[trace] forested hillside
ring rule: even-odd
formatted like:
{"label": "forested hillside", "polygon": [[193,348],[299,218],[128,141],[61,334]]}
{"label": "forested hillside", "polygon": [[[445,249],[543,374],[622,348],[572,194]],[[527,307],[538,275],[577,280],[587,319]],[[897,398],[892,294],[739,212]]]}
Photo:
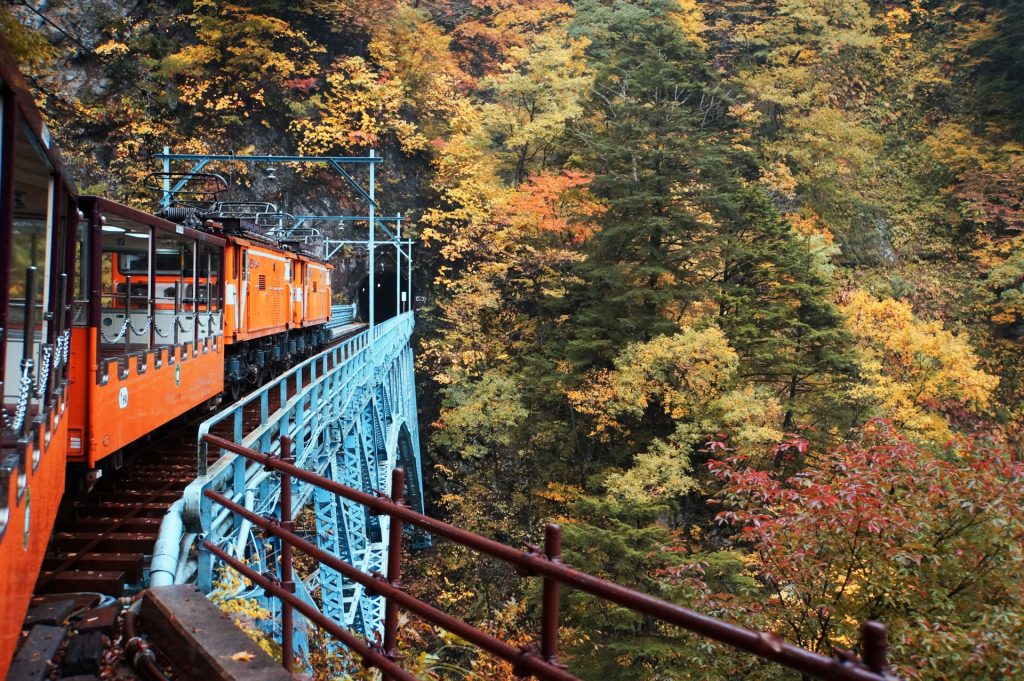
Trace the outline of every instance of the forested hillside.
{"label": "forested hillside", "polygon": [[[418,311],[418,378],[433,514],[509,543],[536,542],[545,520],[564,524],[569,563],[713,615],[769,630],[820,653],[856,645],[859,622],[874,617],[888,624],[897,672],[911,679],[1006,679],[1024,676],[1024,429],[1024,5],[1012,0],[466,0],[118,1],[55,0],[0,9],[5,34],[17,46],[81,189],[151,208],[149,156],[167,144],[179,151],[386,155],[381,188],[388,210],[409,213],[427,306]],[[642,618],[568,593],[564,658],[583,679],[786,679],[785,673]],[[516,638],[536,629],[537,595],[510,571],[443,544],[419,556],[414,587],[447,609]],[[443,679],[513,679],[511,671],[428,629],[409,625],[409,659]],[[285,184],[280,201],[325,208],[343,192],[337,178],[305,175]],[[240,169],[235,181],[260,183]]]}

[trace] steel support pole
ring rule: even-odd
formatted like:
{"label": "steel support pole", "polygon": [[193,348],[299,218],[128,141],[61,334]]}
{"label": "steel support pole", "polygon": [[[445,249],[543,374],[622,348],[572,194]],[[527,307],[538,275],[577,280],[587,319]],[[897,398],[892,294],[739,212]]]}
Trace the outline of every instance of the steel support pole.
{"label": "steel support pole", "polygon": [[[156,291],[155,279],[156,275],[156,229],[150,226],[148,234],[149,238],[148,269],[148,294],[147,308],[148,312],[147,317],[149,328],[149,336],[147,340],[149,350],[154,350],[156,346]],[[157,360],[157,356],[154,354],[154,364]]]}
{"label": "steel support pole", "polygon": [[[282,667],[291,674],[294,665],[293,620],[293,606],[287,600],[281,599],[282,615]],[[281,471],[281,528],[287,532],[294,533],[295,525],[292,516],[292,475]],[[293,548],[288,542],[281,542],[281,588],[288,593],[295,593],[295,583],[293,577]],[[295,459],[291,456],[292,440],[287,437],[281,437],[280,458],[282,462],[293,464]]]}
{"label": "steel support pole", "polygon": [[[127,357],[131,352],[131,337],[132,333],[131,320],[132,292],[132,275],[126,275],[125,280],[125,306],[126,326],[124,327],[125,335],[125,356]],[[127,358],[126,363],[127,366]]]}
{"label": "steel support pole", "polygon": [[4,84],[0,84],[0,165],[0,244],[5,244],[0,250],[0,392],[3,392],[4,383],[14,380],[17,385],[18,377],[5,376],[6,362],[6,352],[12,319],[10,311],[11,268],[12,256],[14,209],[15,154],[16,132],[18,128],[17,109],[11,92]]}
{"label": "steel support pole", "polygon": [[171,203],[170,182],[170,157],[169,159],[170,150],[170,146],[164,146],[163,150],[164,156],[162,160],[163,170],[164,176],[162,181],[163,189],[163,197],[161,201],[162,207],[169,208]]}
{"label": "steel support pole", "polygon": [[[375,275],[375,230],[376,226],[375,219],[375,163],[369,162],[369,189],[368,214],[369,220],[368,233],[368,262],[369,268],[368,321],[369,327],[372,331],[375,324],[375,290],[376,286]],[[371,159],[375,157],[375,152],[372,148],[368,154]]]}
{"label": "steel support pole", "polygon": [[396,316],[402,312],[401,307],[401,259],[402,255],[401,250],[401,220],[397,224],[397,237],[395,243],[395,294],[396,308],[395,312]]}
{"label": "steel support pole", "polygon": [[200,242],[193,242],[192,247],[192,306],[193,330],[191,347],[193,356],[195,357],[199,331],[198,283],[199,281],[198,272],[198,251]]}

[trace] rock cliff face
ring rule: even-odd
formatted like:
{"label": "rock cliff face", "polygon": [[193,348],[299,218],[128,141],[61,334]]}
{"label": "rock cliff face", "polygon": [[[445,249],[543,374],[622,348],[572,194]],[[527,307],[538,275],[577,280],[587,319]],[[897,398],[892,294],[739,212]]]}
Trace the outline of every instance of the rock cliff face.
{"label": "rock cliff face", "polygon": [[[294,155],[304,153],[295,123],[316,115],[316,89],[324,84],[327,65],[366,50],[367,38],[356,29],[324,29],[323,22],[298,7],[260,14],[259,3],[245,6],[160,1],[68,0],[61,2],[39,2],[11,8],[23,24],[45,36],[56,50],[49,66],[33,76],[58,143],[74,173],[80,193],[104,195],[146,210],[155,210],[158,184],[146,175],[161,169],[150,157],[166,146],[177,152],[192,152]],[[289,214],[365,215],[366,205],[340,175],[322,167],[278,166],[275,181],[268,181],[265,168],[226,164],[209,170],[223,175],[231,187],[220,199],[270,201]],[[378,214],[409,212],[422,203],[416,172],[405,172],[418,162],[400,155],[386,138],[373,145],[388,161],[378,172]],[[337,301],[353,301],[366,270],[366,249],[346,248],[334,258],[333,286]],[[316,224],[324,237],[343,239],[365,238],[366,225]],[[369,144],[351,145],[340,139],[323,153],[365,155]],[[377,261],[393,272],[393,249],[380,248]],[[365,172],[353,171],[356,180],[366,186]]]}

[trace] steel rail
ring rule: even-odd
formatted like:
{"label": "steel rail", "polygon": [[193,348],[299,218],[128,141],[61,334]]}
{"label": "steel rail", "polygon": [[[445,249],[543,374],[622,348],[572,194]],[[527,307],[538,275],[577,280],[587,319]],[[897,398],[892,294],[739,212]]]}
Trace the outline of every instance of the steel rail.
{"label": "steel rail", "polygon": [[372,575],[363,572],[282,527],[281,523],[261,517],[217,492],[207,491],[206,496],[288,544],[300,550],[363,586],[374,595],[380,595],[433,624],[438,625],[465,640],[515,665],[518,673],[522,675],[533,675],[545,681],[581,681],[580,679],[556,665],[545,661],[534,651],[517,647],[490,635],[412,596],[393,585],[379,573]]}
{"label": "steel rail", "polygon": [[394,678],[404,681],[418,681],[418,679],[387,658],[384,654],[375,650],[358,637],[323,615],[313,606],[286,590],[275,581],[261,574],[228,554],[212,543],[204,540],[204,546],[213,554],[237,571],[269,593],[287,603],[313,622],[354,650],[366,661],[389,674]]}
{"label": "steel rail", "polygon": [[525,552],[418,513],[383,496],[376,496],[354,489],[268,455],[209,434],[202,436],[206,442],[365,506],[377,513],[400,519],[430,533],[515,565],[524,575],[548,578],[635,611],[681,627],[699,635],[764,658],[800,672],[835,681],[880,681],[892,679],[886,660],[888,646],[884,624],[868,621],[862,627],[863,657],[871,663],[870,667],[851,654],[840,658],[831,658],[787,643],[776,634],[752,630],[714,618],[576,570],[557,560],[550,559],[537,548]]}

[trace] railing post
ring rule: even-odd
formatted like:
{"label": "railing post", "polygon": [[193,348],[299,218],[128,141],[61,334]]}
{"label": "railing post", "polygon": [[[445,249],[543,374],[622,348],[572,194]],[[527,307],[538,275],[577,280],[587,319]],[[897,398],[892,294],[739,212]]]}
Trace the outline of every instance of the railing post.
{"label": "railing post", "polygon": [[[23,377],[27,376],[35,368],[34,376],[39,376],[40,367],[34,367],[35,339],[35,307],[37,272],[36,266],[29,266],[25,272],[25,304],[23,324],[23,342],[21,368]],[[27,438],[30,432],[32,419],[29,410],[34,387],[29,387],[26,400],[24,404],[24,414],[22,418],[22,436]],[[26,393],[20,392],[23,388],[19,386],[19,408],[22,406],[20,396]]]}
{"label": "railing post", "polygon": [[[389,539],[387,569],[387,579],[389,584],[398,589],[401,585],[401,569],[403,522],[397,517],[391,515],[389,531]],[[397,636],[398,632],[398,604],[391,598],[386,598],[384,625],[384,653],[390,660],[396,660],[398,656]],[[391,499],[396,505],[405,506],[404,495],[405,473],[404,468],[397,467],[392,471],[391,490]],[[391,681],[391,677],[385,673],[382,681]]]}
{"label": "railing post", "polygon": [[131,351],[131,337],[133,333],[131,319],[132,291],[132,276],[128,274],[125,278],[125,296],[126,294],[125,305],[126,324],[125,329],[125,356],[129,355]]}
{"label": "railing post", "polygon": [[[173,342],[176,347],[179,343],[179,333],[178,328],[180,312],[181,312],[181,300],[182,294],[180,281],[176,281],[174,284],[174,312],[172,324],[173,332]],[[173,357],[174,351],[169,351],[169,358]]]}
{"label": "railing post", "polygon": [[[544,660],[553,665],[557,664],[557,652],[559,633],[559,614],[560,586],[558,581],[545,577],[543,582],[541,635],[541,655]],[[548,524],[545,529],[545,542],[544,549],[545,555],[550,561],[561,563],[562,530],[558,524]]]}
{"label": "railing post", "polygon": [[889,673],[887,658],[889,646],[886,626],[878,621],[868,620],[861,626],[861,637],[863,661],[871,671],[884,675]]}
{"label": "railing post", "polygon": [[[281,598],[282,618],[282,666],[291,674],[294,665],[293,622],[293,606]],[[281,528],[287,532],[294,533],[295,525],[292,516],[292,479],[290,474],[281,471]],[[281,541],[281,587],[289,593],[295,593],[295,583],[293,579],[293,562],[292,547],[290,543]],[[289,464],[295,463],[291,453],[292,440],[288,437],[281,437],[280,460]]]}

